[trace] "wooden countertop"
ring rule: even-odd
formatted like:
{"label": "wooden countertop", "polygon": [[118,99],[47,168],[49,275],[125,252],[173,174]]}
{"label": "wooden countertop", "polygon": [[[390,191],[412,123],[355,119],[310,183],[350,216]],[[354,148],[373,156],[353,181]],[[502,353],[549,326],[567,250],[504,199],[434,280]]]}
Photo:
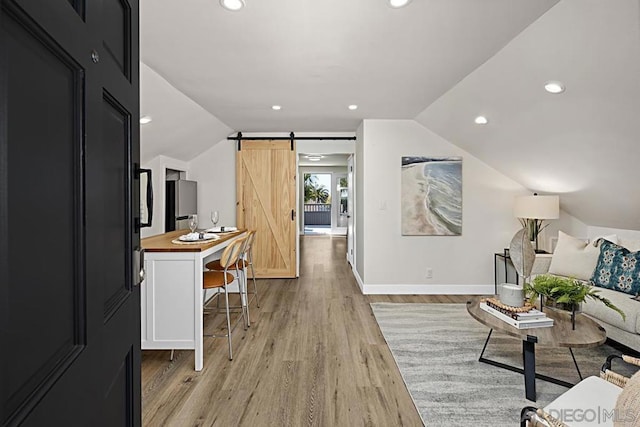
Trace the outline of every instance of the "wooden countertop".
{"label": "wooden countertop", "polygon": [[189,233],[189,230],[178,230],[158,235],[145,238],[141,240],[141,245],[145,250],[147,252],[201,252],[219,244],[232,239],[246,232],[243,228],[237,231],[229,233],[221,234],[219,240],[214,240],[206,243],[198,244],[176,244],[171,242],[180,236]]}

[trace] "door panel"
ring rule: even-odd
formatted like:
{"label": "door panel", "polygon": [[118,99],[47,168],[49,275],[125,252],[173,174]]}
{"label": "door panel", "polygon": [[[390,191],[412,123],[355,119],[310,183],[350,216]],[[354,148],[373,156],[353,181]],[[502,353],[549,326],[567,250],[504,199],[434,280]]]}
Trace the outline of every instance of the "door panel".
{"label": "door panel", "polygon": [[[140,425],[140,314],[139,289],[133,281],[132,251],[139,246],[139,234],[134,225],[139,209],[135,165],[139,161],[138,14],[138,2],[119,2],[121,24],[107,34],[101,20],[107,0],[101,2],[34,0],[0,0],[0,245],[0,342],[4,343],[0,356],[0,425]],[[107,52],[106,44],[122,43],[121,49]],[[130,80],[124,77],[129,66]]]}
{"label": "door panel", "polygon": [[103,42],[105,49],[125,77],[129,79],[130,73],[130,9],[127,2],[120,0],[103,0],[103,12],[102,16],[103,28]]}
{"label": "door panel", "polygon": [[238,202],[237,221],[239,227],[257,230],[253,248],[254,262],[257,277],[265,278],[284,277],[296,277],[295,184],[295,149],[290,141],[241,141],[237,157],[237,198]]}
{"label": "door panel", "polygon": [[[45,35],[33,33],[4,15],[2,25],[8,58],[12,65],[8,70],[7,80],[16,83],[8,86],[8,102],[11,107],[8,117],[7,137],[12,143],[8,145],[7,157],[10,161],[7,181],[20,183],[20,191],[9,191],[7,199],[8,239],[8,279],[11,305],[8,315],[8,325],[24,325],[29,335],[20,330],[10,330],[6,369],[7,412],[14,412],[34,393],[41,393],[59,376],[81,349],[84,339],[82,319],[84,304],[80,297],[84,291],[82,233],[81,224],[83,197],[75,191],[81,187],[82,170],[79,164],[82,142],[79,130],[82,119],[83,71]],[[47,240],[54,244],[55,250],[38,260],[36,269],[32,257],[27,256],[39,239],[29,236],[33,224],[42,224],[45,219],[48,225]],[[41,313],[49,313],[46,334],[40,334]],[[55,275],[55,287],[44,272]],[[30,104],[14,102],[21,99],[30,99]],[[39,95],[47,91],[49,95],[45,100]],[[10,369],[15,366],[25,366],[22,370]],[[40,339],[34,341],[33,334],[40,335]],[[40,124],[34,126],[37,117]],[[41,139],[46,134],[46,143]]]}
{"label": "door panel", "polygon": [[[105,179],[110,185],[104,187],[102,207],[106,220],[103,226],[107,231],[103,245],[103,251],[102,255],[104,263],[110,267],[104,271],[105,277],[105,287],[103,295],[105,318],[108,318],[112,311],[118,308],[120,303],[128,297],[131,290],[131,252],[129,223],[128,219],[132,215],[131,211],[130,200],[122,197],[132,185],[128,163],[131,156],[130,129],[131,116],[113,97],[105,92],[102,107],[103,147],[101,159],[105,174]],[[124,254],[121,248],[125,248]]]}
{"label": "door panel", "polygon": [[83,20],[84,20],[84,0],[67,0],[69,3]]}

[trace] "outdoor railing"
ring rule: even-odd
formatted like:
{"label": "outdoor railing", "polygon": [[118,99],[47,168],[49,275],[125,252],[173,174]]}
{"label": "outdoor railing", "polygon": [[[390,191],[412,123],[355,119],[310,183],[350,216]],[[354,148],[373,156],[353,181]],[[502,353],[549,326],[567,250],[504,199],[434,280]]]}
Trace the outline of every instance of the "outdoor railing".
{"label": "outdoor railing", "polygon": [[331,225],[331,204],[314,203],[310,204],[304,203],[304,219],[305,225]]}

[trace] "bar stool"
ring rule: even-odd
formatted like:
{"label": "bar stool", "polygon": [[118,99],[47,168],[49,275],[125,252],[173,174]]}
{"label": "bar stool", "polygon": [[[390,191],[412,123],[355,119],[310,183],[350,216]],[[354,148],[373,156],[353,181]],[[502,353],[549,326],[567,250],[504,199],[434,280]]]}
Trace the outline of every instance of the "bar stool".
{"label": "bar stool", "polygon": [[[234,275],[228,272],[229,268],[233,268],[236,264],[246,241],[246,236],[235,240],[227,246],[223,252],[220,261],[220,265],[223,271],[207,271],[203,272],[203,293],[208,289],[216,289],[225,293],[225,308],[227,324],[227,334],[223,335],[204,335],[215,337],[228,337],[229,360],[232,360],[232,330],[230,316],[230,309],[227,288],[236,278]],[[245,318],[245,312],[243,309],[238,320]]]}
{"label": "bar stool", "polygon": [[[248,270],[250,266],[252,277],[254,290],[251,292],[256,300],[257,306],[259,308],[259,302],[256,282],[255,277],[255,273],[252,260],[252,247],[256,232],[255,230],[250,230],[247,235],[245,244],[235,265],[235,268],[238,274],[242,273],[243,281],[243,289],[241,289],[243,304],[246,302],[247,321],[247,326],[250,326],[249,316],[248,314],[250,301],[248,299]],[[206,269],[214,271],[220,271],[224,270],[221,264],[221,260],[215,260],[206,264]]]}

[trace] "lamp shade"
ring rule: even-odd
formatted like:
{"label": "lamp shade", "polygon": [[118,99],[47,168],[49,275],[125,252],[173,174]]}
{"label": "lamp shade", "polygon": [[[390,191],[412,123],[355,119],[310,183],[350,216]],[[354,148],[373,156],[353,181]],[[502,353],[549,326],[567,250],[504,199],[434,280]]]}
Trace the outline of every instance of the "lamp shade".
{"label": "lamp shade", "polygon": [[542,196],[540,195],[534,195],[532,196],[526,196],[516,197],[514,207],[514,216],[518,218],[543,219],[555,219],[559,218],[559,196],[555,195]]}

